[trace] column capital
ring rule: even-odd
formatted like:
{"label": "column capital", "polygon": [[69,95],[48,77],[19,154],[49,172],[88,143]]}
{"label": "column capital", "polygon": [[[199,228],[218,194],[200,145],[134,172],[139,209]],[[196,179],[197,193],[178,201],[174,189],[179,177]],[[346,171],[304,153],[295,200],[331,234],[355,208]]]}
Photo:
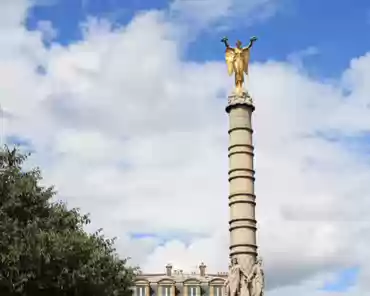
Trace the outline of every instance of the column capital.
{"label": "column capital", "polygon": [[230,109],[234,107],[242,105],[251,108],[253,112],[255,108],[254,106],[252,97],[251,97],[247,91],[243,91],[242,93],[236,94],[238,93],[233,93],[228,96],[228,104],[226,108],[226,112],[229,113]]}

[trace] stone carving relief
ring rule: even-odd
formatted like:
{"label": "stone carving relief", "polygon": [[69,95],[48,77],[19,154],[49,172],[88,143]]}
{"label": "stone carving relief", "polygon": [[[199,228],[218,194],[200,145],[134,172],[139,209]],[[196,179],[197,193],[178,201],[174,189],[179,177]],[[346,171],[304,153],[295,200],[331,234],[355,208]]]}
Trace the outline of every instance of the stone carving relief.
{"label": "stone carving relief", "polygon": [[[224,284],[225,288],[225,296],[263,296],[264,292],[264,273],[262,267],[262,259],[258,258],[253,265],[249,268],[246,268],[245,264],[240,265],[237,258],[232,258],[230,267],[228,277]],[[251,270],[248,272],[247,270]]]}

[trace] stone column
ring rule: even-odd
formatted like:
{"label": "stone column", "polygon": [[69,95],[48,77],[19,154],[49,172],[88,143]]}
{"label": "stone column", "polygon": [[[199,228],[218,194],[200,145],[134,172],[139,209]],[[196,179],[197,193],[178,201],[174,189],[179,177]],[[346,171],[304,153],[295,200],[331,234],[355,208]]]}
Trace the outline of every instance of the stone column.
{"label": "stone column", "polygon": [[253,157],[254,159],[252,136],[253,131],[252,128],[251,119],[254,108],[252,100],[248,93],[245,92],[241,94],[233,94],[229,96],[228,105],[225,110],[229,115],[229,146],[228,150],[229,164],[229,202],[230,218],[229,222],[230,240],[230,258],[238,258],[239,264],[242,261],[250,266],[255,262],[257,254],[256,231],[255,208],[254,180],[254,172]]}

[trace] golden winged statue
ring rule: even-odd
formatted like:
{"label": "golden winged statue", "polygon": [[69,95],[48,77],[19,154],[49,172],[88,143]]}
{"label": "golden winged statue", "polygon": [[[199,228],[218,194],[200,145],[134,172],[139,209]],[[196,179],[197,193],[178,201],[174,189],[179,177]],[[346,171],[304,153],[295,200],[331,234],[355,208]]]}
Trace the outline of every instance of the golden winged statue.
{"label": "golden winged statue", "polygon": [[236,43],[236,47],[234,48],[230,47],[228,42],[228,38],[224,37],[221,41],[226,45],[225,57],[228,69],[228,73],[230,76],[235,73],[235,93],[243,93],[244,73],[248,76],[248,70],[250,55],[250,49],[255,41],[257,40],[257,37],[250,38],[250,42],[247,47],[242,47],[242,43],[239,39]]}

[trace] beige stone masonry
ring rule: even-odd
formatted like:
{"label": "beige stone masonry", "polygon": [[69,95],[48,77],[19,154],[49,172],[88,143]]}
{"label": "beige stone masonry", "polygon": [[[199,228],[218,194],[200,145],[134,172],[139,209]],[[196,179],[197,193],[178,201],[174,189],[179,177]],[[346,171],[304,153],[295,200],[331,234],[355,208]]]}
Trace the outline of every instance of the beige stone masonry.
{"label": "beige stone masonry", "polygon": [[230,238],[230,258],[236,257],[252,265],[257,257],[256,226],[255,209],[254,178],[254,150],[252,138],[253,131],[251,120],[254,107],[252,99],[246,91],[241,94],[233,94],[228,97],[228,105],[225,110],[229,115],[229,146],[228,150],[229,164],[228,181],[229,179],[229,204],[230,218],[229,222]]}

